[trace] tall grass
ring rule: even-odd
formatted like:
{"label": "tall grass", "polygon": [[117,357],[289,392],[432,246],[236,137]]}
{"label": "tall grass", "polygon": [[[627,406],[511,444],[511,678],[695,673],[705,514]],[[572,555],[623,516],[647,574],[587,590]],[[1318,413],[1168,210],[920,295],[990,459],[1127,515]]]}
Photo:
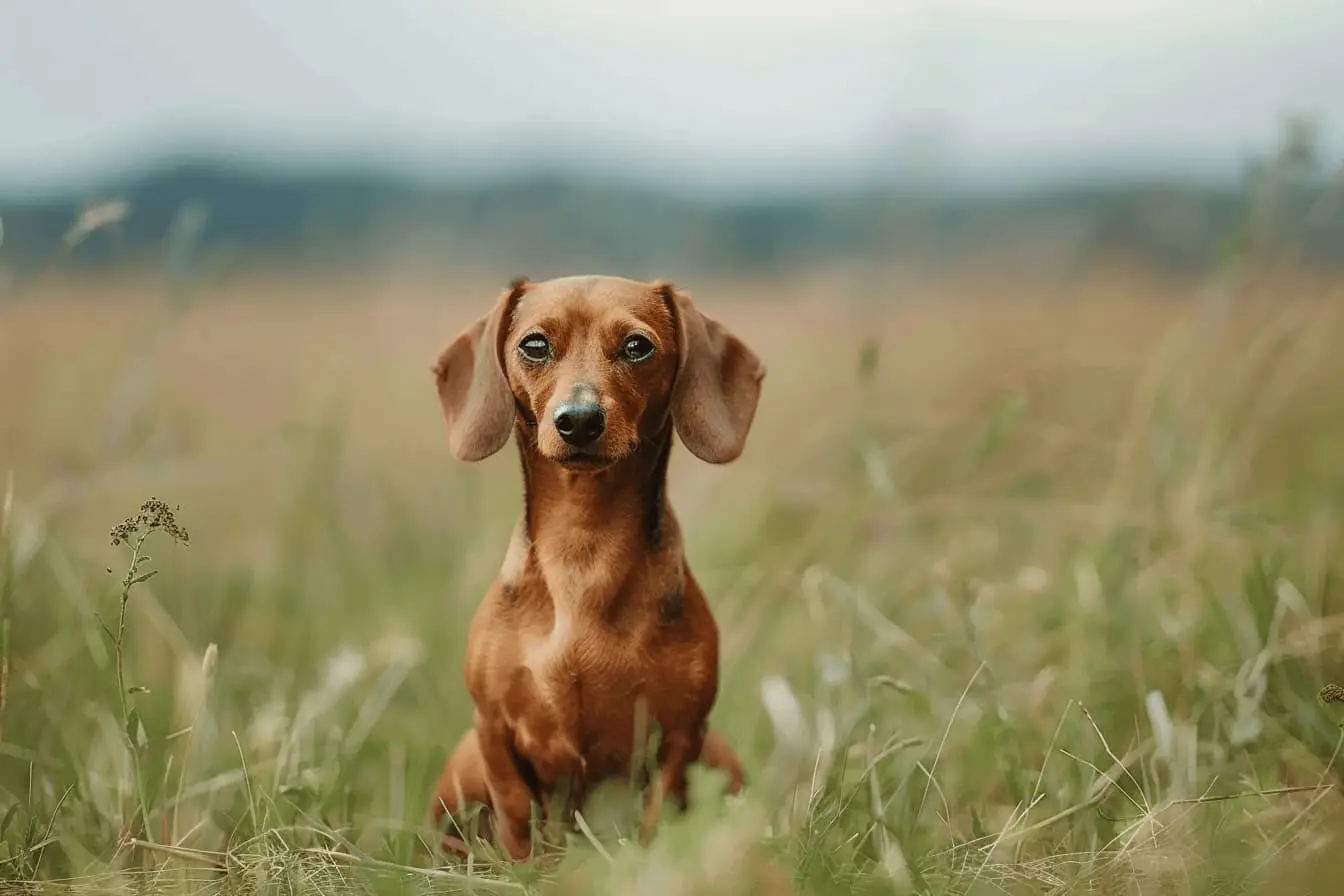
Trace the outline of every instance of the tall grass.
{"label": "tall grass", "polygon": [[[771,369],[758,421],[741,461],[716,469],[675,454],[672,496],[723,635],[723,679],[713,722],[740,748],[752,781],[741,800],[703,799],[641,849],[621,811],[595,808],[566,848],[533,867],[507,867],[487,847],[464,866],[430,856],[421,820],[443,755],[471,717],[460,670],[466,622],[498,565],[520,500],[513,449],[474,467],[450,461],[427,378],[428,361],[492,292],[462,288],[443,299],[409,280],[388,283],[378,300],[333,300],[342,284],[226,283],[163,316],[153,282],[53,283],[0,308],[0,470],[14,477],[0,523],[0,878],[54,892],[307,892],[814,893],[1331,893],[1339,875],[1341,717],[1320,688],[1343,679],[1344,600],[1338,578],[1344,481],[1344,313],[1337,286],[1282,276],[1194,301],[1180,286],[1085,275],[1046,300],[1031,299],[1032,283],[969,279],[883,307],[845,302],[825,286],[695,285],[697,299],[753,342]],[[193,536],[191,550],[155,547],[152,579],[106,537],[149,494],[164,497]]]}

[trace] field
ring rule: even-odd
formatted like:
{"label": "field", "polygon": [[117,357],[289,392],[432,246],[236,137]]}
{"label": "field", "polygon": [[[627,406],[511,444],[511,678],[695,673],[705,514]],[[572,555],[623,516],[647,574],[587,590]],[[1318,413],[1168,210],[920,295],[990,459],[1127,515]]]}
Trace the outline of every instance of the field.
{"label": "field", "polygon": [[[770,368],[756,425],[741,460],[720,468],[674,453],[671,495],[723,635],[723,678],[713,721],[741,751],[752,780],[742,799],[703,798],[645,849],[628,841],[631,802],[616,790],[555,859],[511,869],[485,848],[468,866],[433,860],[420,821],[445,752],[471,718],[460,669],[466,622],[499,564],[521,498],[513,447],[476,466],[451,460],[428,373],[437,350],[492,299],[500,284],[399,273],[346,278],[246,277],[183,290],[149,278],[52,278],[0,299],[0,576],[4,675],[0,711],[0,881],[36,883],[33,892],[262,893],[525,891],[570,894],[1103,894],[1336,893],[1344,836],[1340,720],[1321,688],[1344,679],[1344,359],[1344,291],[1338,282],[1279,273],[1183,284],[1122,270],[1094,270],[1060,283],[979,273],[685,284],[703,307],[750,341]],[[190,545],[152,531],[140,562],[108,532],[152,495],[171,505]]]}

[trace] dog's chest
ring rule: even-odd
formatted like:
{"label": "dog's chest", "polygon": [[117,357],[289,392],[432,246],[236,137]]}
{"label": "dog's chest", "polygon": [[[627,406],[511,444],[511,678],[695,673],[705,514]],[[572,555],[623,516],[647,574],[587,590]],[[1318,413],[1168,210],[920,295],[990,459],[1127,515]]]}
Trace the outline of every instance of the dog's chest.
{"label": "dog's chest", "polygon": [[566,687],[592,675],[620,671],[611,667],[620,665],[631,644],[609,628],[600,611],[619,593],[628,577],[616,573],[602,546],[598,544],[563,552],[537,551],[534,557],[535,584],[544,594],[551,611],[549,625],[544,613],[530,626],[523,637],[521,662],[539,685],[550,691]]}
{"label": "dog's chest", "polygon": [[572,539],[526,544],[520,535],[502,573],[506,593],[512,593],[506,639],[497,643],[514,660],[501,707],[513,730],[517,747],[544,781],[572,773],[600,777],[626,767],[640,730],[655,722],[663,726],[693,716],[703,701],[703,671],[708,668],[684,616],[666,607],[681,607],[683,566],[678,555],[652,555],[616,540]]}
{"label": "dog's chest", "polygon": [[548,551],[538,545],[523,575],[524,586],[532,595],[528,613],[519,629],[518,660],[544,704],[568,708],[572,714],[590,710],[594,701],[606,702],[609,695],[631,700],[638,691],[644,663],[658,635],[659,620],[646,618],[642,609],[643,576],[630,570],[628,560],[622,564],[623,553],[602,542],[579,543]]}
{"label": "dog's chest", "polygon": [[550,630],[544,633],[536,630],[524,639],[522,650],[522,665],[536,682],[547,690],[552,691],[565,684],[564,679],[573,677],[564,667],[571,665],[572,655],[575,651],[578,640],[573,608],[556,605]]}

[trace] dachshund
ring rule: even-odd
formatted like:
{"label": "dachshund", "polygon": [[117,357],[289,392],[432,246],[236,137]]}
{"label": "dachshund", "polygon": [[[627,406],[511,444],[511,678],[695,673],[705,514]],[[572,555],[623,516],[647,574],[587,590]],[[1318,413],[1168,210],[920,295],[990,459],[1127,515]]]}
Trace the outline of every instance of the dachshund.
{"label": "dachshund", "polygon": [[666,281],[643,282],[612,276],[575,276],[535,282],[520,277],[501,293],[492,309],[459,334],[438,357],[433,372],[452,456],[473,463],[499,452],[513,433],[521,459],[524,503],[497,577],[474,614],[467,637],[464,680],[474,704],[473,724],[450,754],[436,785],[429,817],[448,853],[467,854],[465,840],[441,830],[445,814],[455,821],[473,806],[484,807],[482,831],[517,862],[532,859],[531,808],[538,803],[547,819],[569,823],[593,786],[626,775],[643,789],[640,842],[649,842],[666,800],[687,809],[687,765],[696,762],[727,773],[726,793],[739,793],[746,779],[733,747],[706,722],[718,692],[719,636],[709,605],[684,556],[681,532],[665,491],[674,431],[693,456],[720,465],[740,457],[756,411],[766,367],[750,347],[716,320],[700,312],[688,294]]}

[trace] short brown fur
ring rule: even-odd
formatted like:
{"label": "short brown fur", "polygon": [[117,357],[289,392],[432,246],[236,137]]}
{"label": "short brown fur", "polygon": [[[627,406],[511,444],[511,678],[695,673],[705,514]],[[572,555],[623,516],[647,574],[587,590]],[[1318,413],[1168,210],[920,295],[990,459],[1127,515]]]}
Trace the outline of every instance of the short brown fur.
{"label": "short brown fur", "polygon": [[[451,451],[459,460],[477,461],[500,451],[512,431],[519,447],[526,500],[499,574],[473,617],[467,640],[465,679],[475,706],[474,723],[446,762],[434,794],[431,821],[436,827],[474,805],[486,806],[489,830],[516,861],[531,858],[530,815],[534,800],[552,813],[556,796],[567,791],[566,822],[592,788],[608,778],[630,776],[644,745],[637,735],[651,719],[660,731],[656,775],[646,793],[643,837],[656,827],[664,794],[685,809],[687,765],[696,760],[727,773],[730,794],[744,786],[742,767],[729,743],[706,726],[718,686],[718,631],[708,605],[684,558],[680,528],[663,491],[674,430],[692,453],[709,463],[727,463],[740,455],[755,412],[765,368],[753,351],[672,285],[593,276],[510,284],[489,312],[460,334],[441,354],[434,371]],[[606,418],[600,439],[576,449],[557,430],[557,411],[576,399],[600,406]],[[528,360],[522,343],[541,353],[539,338],[548,345],[545,361]],[[444,849],[466,852],[462,838],[447,834]],[[653,346],[647,358],[631,359],[633,337],[635,349]]]}

